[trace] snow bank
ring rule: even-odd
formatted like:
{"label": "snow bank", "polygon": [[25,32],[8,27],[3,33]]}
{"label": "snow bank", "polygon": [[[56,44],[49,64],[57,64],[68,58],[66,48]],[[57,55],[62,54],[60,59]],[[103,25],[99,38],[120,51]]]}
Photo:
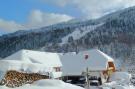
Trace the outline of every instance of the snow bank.
{"label": "snow bank", "polygon": [[104,86],[102,86],[102,89],[135,89],[135,87],[130,85],[121,85],[115,84],[117,85]]}
{"label": "snow bank", "polygon": [[131,75],[126,72],[114,72],[116,73],[112,74],[111,78],[110,76],[110,81],[113,81],[109,83],[106,83],[102,85],[103,89],[113,89],[111,88],[116,89],[135,89],[135,87],[131,85],[130,84]]}
{"label": "snow bank", "polygon": [[[14,89],[84,89],[84,88],[70,84],[62,82],[64,81],[58,80],[51,80],[47,79],[49,80],[42,80],[38,81],[31,85],[26,85],[22,87],[16,88]],[[11,89],[9,88],[8,88],[4,86],[3,86],[1,87],[0,88],[1,89]]]}
{"label": "snow bank", "polygon": [[115,74],[114,72],[110,78],[110,81],[114,81],[121,82],[129,83],[131,78],[131,74],[130,74],[126,72],[115,72]]}

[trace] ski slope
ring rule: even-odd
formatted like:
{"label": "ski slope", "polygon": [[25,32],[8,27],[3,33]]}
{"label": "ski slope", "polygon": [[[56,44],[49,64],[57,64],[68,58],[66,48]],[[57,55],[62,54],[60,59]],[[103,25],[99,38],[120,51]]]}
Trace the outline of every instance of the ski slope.
{"label": "ski slope", "polygon": [[74,41],[75,40],[79,39],[91,31],[104,24],[102,23],[103,24],[93,25],[84,27],[76,28],[75,31],[68,35],[62,38],[62,42],[61,45],[67,43],[68,42],[68,38],[71,37],[73,37]]}

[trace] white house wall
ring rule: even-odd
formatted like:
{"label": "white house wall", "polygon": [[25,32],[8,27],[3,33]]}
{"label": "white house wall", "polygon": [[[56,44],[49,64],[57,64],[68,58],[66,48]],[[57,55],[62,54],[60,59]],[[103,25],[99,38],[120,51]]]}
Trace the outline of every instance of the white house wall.
{"label": "white house wall", "polygon": [[[108,61],[113,61],[113,59],[105,54],[98,50],[94,50],[96,49],[92,50],[80,52],[77,55],[74,51],[73,53],[60,54],[60,58],[63,65],[62,69],[63,73],[64,76],[69,75],[79,75],[84,71],[86,71],[87,66],[89,69],[89,70],[93,71],[91,70],[101,71],[106,70],[108,65]],[[85,59],[85,55],[88,55],[88,59]]]}

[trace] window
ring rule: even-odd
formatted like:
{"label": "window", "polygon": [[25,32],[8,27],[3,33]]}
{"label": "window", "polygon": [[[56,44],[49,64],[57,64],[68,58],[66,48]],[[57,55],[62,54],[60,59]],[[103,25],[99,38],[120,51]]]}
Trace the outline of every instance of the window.
{"label": "window", "polygon": [[86,60],[90,57],[89,56],[87,53],[85,56],[85,60]]}
{"label": "window", "polygon": [[61,67],[54,67],[54,68],[56,72],[60,72],[61,71]]}

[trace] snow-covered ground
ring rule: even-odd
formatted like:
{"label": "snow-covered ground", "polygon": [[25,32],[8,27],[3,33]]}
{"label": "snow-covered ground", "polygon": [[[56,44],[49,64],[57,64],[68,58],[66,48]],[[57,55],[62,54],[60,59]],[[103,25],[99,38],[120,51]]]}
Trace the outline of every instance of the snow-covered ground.
{"label": "snow-covered ground", "polygon": [[[15,88],[14,89],[88,89],[88,88],[84,88],[74,85],[67,83],[64,82],[60,80],[50,79],[45,79],[47,80],[43,80],[37,81],[32,84],[22,85],[24,86]],[[112,77],[113,78],[112,82],[106,83],[105,83],[101,86],[100,87],[94,86],[90,86],[90,87],[89,89],[135,89],[135,86],[134,86],[130,84],[128,79],[130,78],[127,78],[131,76],[127,74],[129,73],[120,72],[122,73],[117,72],[119,73],[114,74]],[[0,89],[13,89],[14,88],[10,88],[9,88],[5,86],[0,86]]]}
{"label": "snow-covered ground", "polygon": [[[15,88],[16,89],[84,89],[84,88],[70,84],[62,82],[64,81],[58,80],[51,80],[47,79],[49,80],[42,80],[38,81],[33,84],[29,85],[31,84],[27,85],[25,85],[21,87]],[[0,89],[14,89],[12,88],[8,88],[4,86],[1,86]]]}
{"label": "snow-covered ground", "polygon": [[112,74],[109,81],[113,81],[112,82],[106,83],[102,85],[103,89],[105,88],[106,89],[135,89],[135,87],[133,85],[132,86],[130,82],[131,76],[132,75],[126,72],[114,72],[116,73]]}
{"label": "snow-covered ground", "polygon": [[[45,79],[47,80],[43,80],[37,81],[32,84],[28,84],[21,87],[15,88],[16,89],[87,89],[89,88],[84,88],[74,85],[67,83],[64,82],[60,80],[50,79]],[[135,89],[135,86],[131,85],[130,81],[129,83],[130,76],[131,78],[130,74],[129,74],[125,72],[117,72],[110,77],[110,78],[112,81],[113,82],[105,83],[101,86],[100,87],[94,86],[90,86],[89,89]],[[5,86],[0,86],[0,89],[12,89],[14,88],[9,88]]]}
{"label": "snow-covered ground", "polygon": [[[48,79],[46,80],[42,80],[38,81],[33,84],[30,85],[30,84],[25,85],[21,87],[15,88],[13,89],[86,89],[75,85],[74,85],[67,83],[62,82],[64,81],[58,80],[52,80]],[[112,83],[107,83],[102,86],[102,88],[103,89],[135,89],[135,87],[131,85],[121,85],[116,82],[110,82]],[[9,88],[4,86],[0,86],[0,89],[12,89],[14,88]],[[95,86],[88,88],[90,89],[101,89],[101,88],[97,87],[93,87]]]}
{"label": "snow-covered ground", "polygon": [[126,84],[115,81],[112,82],[103,84],[102,87],[104,89],[135,89],[135,86],[134,86],[130,84]]}

